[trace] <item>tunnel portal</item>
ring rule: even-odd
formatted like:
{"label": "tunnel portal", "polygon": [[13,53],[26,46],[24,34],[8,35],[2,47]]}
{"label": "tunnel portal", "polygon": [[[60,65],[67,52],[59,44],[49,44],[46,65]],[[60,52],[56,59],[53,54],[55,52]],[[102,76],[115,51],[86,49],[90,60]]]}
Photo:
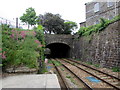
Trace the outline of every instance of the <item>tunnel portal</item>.
{"label": "tunnel portal", "polygon": [[48,45],[45,47],[50,49],[50,54],[45,56],[48,58],[69,58],[70,56],[70,48],[67,44],[59,43],[53,43]]}

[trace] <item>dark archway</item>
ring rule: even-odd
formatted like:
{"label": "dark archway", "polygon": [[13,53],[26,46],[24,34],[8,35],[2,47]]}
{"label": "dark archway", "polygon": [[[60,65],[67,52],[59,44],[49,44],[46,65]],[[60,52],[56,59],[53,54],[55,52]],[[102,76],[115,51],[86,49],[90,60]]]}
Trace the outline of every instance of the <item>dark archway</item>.
{"label": "dark archway", "polygon": [[45,47],[50,49],[50,54],[46,56],[48,57],[46,58],[69,58],[70,56],[70,47],[68,45],[61,43],[53,43],[48,45]]}

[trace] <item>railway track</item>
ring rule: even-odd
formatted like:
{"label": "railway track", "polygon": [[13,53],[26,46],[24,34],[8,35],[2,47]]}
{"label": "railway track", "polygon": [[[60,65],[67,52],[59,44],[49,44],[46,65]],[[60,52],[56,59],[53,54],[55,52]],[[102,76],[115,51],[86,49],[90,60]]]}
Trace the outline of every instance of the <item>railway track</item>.
{"label": "railway track", "polygon": [[[69,87],[67,83],[63,77],[62,74],[58,68],[53,61],[52,59],[52,62],[60,78],[58,79],[61,79],[62,83],[61,87],[62,85],[63,87],[61,88],[68,90],[69,90]],[[60,82],[60,84],[61,84],[61,83]]]}
{"label": "railway track", "polygon": [[[66,69],[72,74],[83,84],[85,89],[90,90],[94,90],[86,83],[78,76],[71,70],[67,67],[65,67],[67,66],[61,63],[62,67],[64,67]],[[58,66],[57,67],[53,61],[56,59],[52,59],[53,64],[55,68],[61,77],[61,78],[63,81],[66,87],[66,90],[72,90],[72,88],[70,88],[70,86],[65,79],[66,78],[62,76],[64,75],[61,74],[63,74],[60,70]],[[58,61],[57,59],[56,61]],[[73,90],[74,90],[74,89],[73,88]]]}
{"label": "railway track", "polygon": [[115,89],[119,90],[120,88],[120,84],[119,86],[120,79],[114,76],[108,74],[97,69],[91,67],[79,62],[74,60],[69,60],[71,59],[67,60],[69,59],[62,59],[58,61],[63,61],[72,65],[85,72],[95,77],[103,82],[107,84]]}
{"label": "railway track", "polygon": [[[72,59],[68,59],[68,60],[79,64],[91,69],[104,74],[111,77],[116,79],[120,81],[120,78],[109,74],[101,71],[95,68],[89,66],[85,64],[81,63],[78,61]],[[67,59],[66,58],[66,60],[67,60]]]}

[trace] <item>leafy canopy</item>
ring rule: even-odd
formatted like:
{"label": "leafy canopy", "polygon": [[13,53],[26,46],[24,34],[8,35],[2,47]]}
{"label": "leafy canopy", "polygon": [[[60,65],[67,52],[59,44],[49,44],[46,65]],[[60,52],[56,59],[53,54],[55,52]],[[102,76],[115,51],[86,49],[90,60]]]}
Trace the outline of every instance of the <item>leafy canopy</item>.
{"label": "leafy canopy", "polygon": [[64,30],[63,34],[69,34],[73,31],[78,28],[77,25],[77,23],[71,21],[68,21],[64,22]]}
{"label": "leafy canopy", "polygon": [[59,14],[46,13],[43,15],[40,14],[38,20],[38,24],[42,25],[44,28],[45,33],[47,33],[51,34],[52,32],[56,34],[70,34],[72,31],[73,30],[77,27],[77,24],[75,22],[69,21],[65,21],[64,18],[63,20]]}
{"label": "leafy canopy", "polygon": [[35,8],[29,7],[31,8],[26,9],[26,13],[22,14],[24,15],[20,17],[20,21],[21,19],[23,23],[24,22],[32,26],[33,25],[37,24],[36,23],[37,18],[36,13],[34,9]]}
{"label": "leafy canopy", "polygon": [[59,14],[55,14],[55,15],[51,13],[46,13],[43,15],[39,15],[39,24],[43,25],[43,26],[45,29],[45,33],[53,33],[51,32],[58,34],[60,34],[62,32],[64,25],[64,21]]}

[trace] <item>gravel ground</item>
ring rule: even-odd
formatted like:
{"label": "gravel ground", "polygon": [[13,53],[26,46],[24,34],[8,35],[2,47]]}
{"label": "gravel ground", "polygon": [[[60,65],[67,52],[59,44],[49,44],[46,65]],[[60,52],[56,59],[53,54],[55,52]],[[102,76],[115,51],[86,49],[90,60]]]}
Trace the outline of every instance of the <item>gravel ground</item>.
{"label": "gravel ground", "polygon": [[[102,74],[96,71],[86,67],[79,64],[75,63],[75,65],[85,70],[86,70],[91,73],[101,78],[102,78],[108,82],[113,83],[115,84],[115,82],[118,87],[119,85],[118,84],[118,80],[114,79],[112,79],[112,78],[107,76],[107,75]],[[69,61],[69,62],[73,63],[70,61]]]}
{"label": "gravel ground", "polygon": [[[59,71],[61,72],[64,79],[64,78],[70,88],[84,88],[85,86],[83,85],[83,83],[80,82],[73,74],[72,74],[65,68],[63,66],[58,66]],[[50,69],[48,69],[49,72],[48,73],[52,71],[53,72],[57,74],[57,72],[54,67],[53,64],[49,64],[48,62],[47,66],[50,66],[53,67],[53,68]],[[62,82],[63,83],[60,79],[59,75],[58,75],[58,78],[60,83]],[[69,78],[69,77],[71,77]],[[61,84],[62,85],[62,84]],[[63,86],[62,86],[63,87]]]}
{"label": "gravel ground", "polygon": [[96,66],[86,64],[85,62],[77,61],[91,67],[98,69],[98,70],[103,71],[106,73],[107,73],[116,77],[119,77],[120,79],[120,72],[113,72],[111,69],[98,67],[99,68],[94,67]]}
{"label": "gravel ground", "polygon": [[[72,74],[65,68],[63,66],[59,66],[59,70],[63,73],[62,74],[67,82],[69,84],[70,88],[84,88],[85,86]],[[64,68],[64,72],[63,70]]]}
{"label": "gravel ground", "polygon": [[64,62],[65,65],[69,68],[70,68],[70,70],[74,71],[81,79],[93,88],[112,88],[110,86],[103,82],[102,81],[98,83],[92,82],[91,82],[87,79],[86,78],[86,77],[90,77],[91,75],[86,73],[86,72],[83,71],[74,66],[71,65],[71,64]]}

